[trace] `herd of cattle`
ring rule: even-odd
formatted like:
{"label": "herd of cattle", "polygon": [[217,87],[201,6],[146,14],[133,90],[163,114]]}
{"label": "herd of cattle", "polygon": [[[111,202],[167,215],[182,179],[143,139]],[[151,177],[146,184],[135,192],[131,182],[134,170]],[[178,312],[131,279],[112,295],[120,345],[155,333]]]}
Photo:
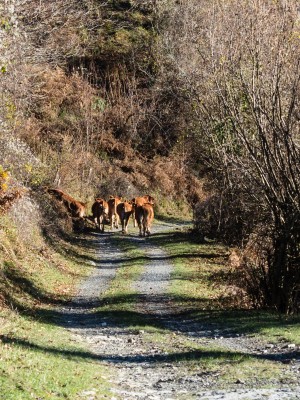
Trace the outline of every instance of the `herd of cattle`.
{"label": "herd of cattle", "polygon": [[132,215],[134,227],[138,226],[140,236],[150,235],[150,231],[154,216],[154,198],[148,194],[140,197],[136,197],[129,201],[124,200],[120,197],[115,196],[111,196],[107,201],[101,198],[96,198],[91,208],[92,214],[91,216],[86,216],[87,204],[76,200],[61,190],[52,188],[47,188],[47,192],[52,195],[61,203],[62,203],[72,218],[88,219],[94,222],[97,230],[104,232],[105,225],[110,225],[111,229],[114,227],[118,229],[121,222],[122,233],[128,233],[128,224],[130,216]]}

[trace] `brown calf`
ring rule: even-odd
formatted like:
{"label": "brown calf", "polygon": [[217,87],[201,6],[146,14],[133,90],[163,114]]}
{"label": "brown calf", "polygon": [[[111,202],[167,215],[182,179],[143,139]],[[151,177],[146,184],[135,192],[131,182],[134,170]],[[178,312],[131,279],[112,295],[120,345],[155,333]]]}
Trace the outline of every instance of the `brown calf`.
{"label": "brown calf", "polygon": [[121,197],[116,197],[110,196],[110,197],[107,203],[108,203],[108,217],[110,221],[111,230],[112,229],[114,225],[116,229],[118,229],[119,223],[119,217],[117,211],[117,205],[122,202]]}
{"label": "brown calf", "polygon": [[117,213],[120,219],[122,228],[122,233],[128,233],[128,223],[130,215],[133,213],[133,208],[132,204],[126,201],[124,202],[122,202],[117,205]]}
{"label": "brown calf", "polygon": [[93,204],[91,209],[92,211],[93,219],[95,223],[96,227],[99,231],[104,232],[104,222],[108,217],[108,204],[105,200],[100,198],[96,198],[94,203]]}
{"label": "brown calf", "polygon": [[59,201],[64,205],[67,210],[68,213],[74,218],[84,218],[86,210],[86,203],[81,202],[76,200],[72,197],[70,196],[66,193],[58,189],[49,188],[48,187],[47,192],[52,195]]}
{"label": "brown calf", "polygon": [[139,235],[142,236],[150,235],[150,231],[152,223],[154,218],[154,214],[153,205],[149,203],[146,203],[141,206],[136,206],[135,209],[135,217],[137,221],[139,229]]}
{"label": "brown calf", "polygon": [[131,201],[134,206],[133,213],[132,212],[134,228],[136,225],[137,220],[135,216],[135,211],[136,207],[142,206],[143,204],[148,203],[154,205],[154,199],[152,196],[148,195],[143,195],[145,196],[137,197],[133,198]]}

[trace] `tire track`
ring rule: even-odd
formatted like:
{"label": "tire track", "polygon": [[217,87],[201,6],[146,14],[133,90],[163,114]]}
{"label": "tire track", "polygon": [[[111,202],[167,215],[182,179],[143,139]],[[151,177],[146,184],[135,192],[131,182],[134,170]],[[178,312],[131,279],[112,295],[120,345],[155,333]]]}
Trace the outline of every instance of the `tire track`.
{"label": "tire track", "polygon": [[[208,390],[212,387],[218,387],[219,371],[204,373],[201,366],[190,371],[186,364],[179,363],[177,358],[190,354],[191,348],[186,344],[188,340],[198,345],[211,347],[212,342],[216,339],[208,326],[203,323],[201,327],[193,321],[180,319],[174,310],[168,291],[173,270],[173,266],[164,250],[147,239],[129,235],[125,239],[134,243],[144,251],[147,261],[138,280],[132,283],[131,287],[137,294],[132,309],[152,326],[161,326],[174,344],[174,348],[170,354],[162,348],[152,336],[141,329],[138,332],[129,328],[122,320],[117,321],[102,313],[97,313],[97,307],[102,304],[101,300],[116,275],[117,271],[128,258],[110,240],[111,233],[96,235],[96,250],[99,258],[91,275],[80,285],[77,295],[71,305],[63,310],[65,327],[72,331],[77,340],[86,344],[95,358],[108,366],[111,371],[112,397],[131,400],[220,399],[245,399],[254,400],[264,398],[275,400],[300,398],[300,389],[277,388],[268,390],[256,389]],[[249,338],[221,337],[218,344],[228,350],[253,353],[253,347],[249,346]],[[154,234],[170,228],[170,224],[155,228]],[[96,395],[90,395],[89,400],[97,399]]]}

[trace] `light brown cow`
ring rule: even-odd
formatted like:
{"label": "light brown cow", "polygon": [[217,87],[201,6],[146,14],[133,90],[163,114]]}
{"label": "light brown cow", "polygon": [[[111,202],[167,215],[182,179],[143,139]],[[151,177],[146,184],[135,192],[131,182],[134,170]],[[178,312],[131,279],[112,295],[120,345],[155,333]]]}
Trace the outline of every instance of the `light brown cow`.
{"label": "light brown cow", "polygon": [[139,229],[139,235],[142,236],[150,235],[151,231],[150,231],[152,223],[154,218],[154,214],[153,205],[149,203],[146,203],[141,206],[135,206],[135,217],[137,221]]}
{"label": "light brown cow", "polygon": [[128,233],[128,224],[129,218],[133,211],[133,205],[129,202],[125,201],[120,203],[117,205],[117,212],[121,222],[122,229],[122,233]]}
{"label": "light brown cow", "polygon": [[108,212],[109,208],[108,207],[108,203],[103,199],[99,198],[95,198],[95,201],[92,206],[91,211],[92,209],[93,219],[94,221],[97,229],[99,229],[99,231],[104,232],[104,228],[105,224],[104,223],[108,218]]}
{"label": "light brown cow", "polygon": [[117,211],[117,205],[122,201],[121,197],[118,197],[110,196],[109,200],[107,201],[108,205],[108,217],[110,221],[111,230],[113,227],[114,226],[117,230],[119,226],[119,217]]}
{"label": "light brown cow", "polygon": [[81,202],[76,200],[72,197],[70,196],[66,193],[58,189],[49,188],[48,187],[47,192],[52,195],[59,201],[64,205],[71,217],[76,218],[84,218],[86,210],[86,203]]}
{"label": "light brown cow", "polygon": [[146,203],[148,203],[154,205],[154,199],[152,196],[148,195],[143,195],[145,196],[137,197],[133,198],[131,201],[134,206],[133,208],[133,212],[132,214],[134,227],[136,227],[136,224],[137,220],[135,216],[135,211],[136,207],[141,206]]}

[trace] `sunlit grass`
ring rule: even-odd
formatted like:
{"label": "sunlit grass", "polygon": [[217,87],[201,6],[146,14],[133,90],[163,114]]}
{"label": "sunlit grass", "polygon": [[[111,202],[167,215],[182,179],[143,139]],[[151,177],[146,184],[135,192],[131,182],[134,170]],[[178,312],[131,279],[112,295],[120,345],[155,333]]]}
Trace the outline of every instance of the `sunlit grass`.
{"label": "sunlit grass", "polygon": [[83,392],[92,391],[95,395],[94,399],[101,399],[104,394],[108,394],[108,387],[105,376],[106,370],[83,348],[73,342],[68,332],[54,325],[41,323],[33,318],[27,318],[11,311],[3,310],[0,315],[0,319],[2,323],[0,338],[0,398],[13,400],[38,398],[49,399],[81,399]]}
{"label": "sunlit grass", "polygon": [[10,222],[1,219],[5,232],[2,236],[2,246],[5,250],[0,257],[0,398],[5,400],[50,399],[81,399],[86,397],[84,393],[93,391],[96,400],[102,398],[108,391],[107,379],[104,377],[105,369],[90,353],[77,343],[73,342],[71,335],[67,330],[61,327],[59,321],[53,317],[57,308],[71,299],[77,285],[93,269],[88,261],[91,255],[90,250],[62,240],[50,247],[37,231],[31,233],[30,242],[26,243],[21,240]]}

